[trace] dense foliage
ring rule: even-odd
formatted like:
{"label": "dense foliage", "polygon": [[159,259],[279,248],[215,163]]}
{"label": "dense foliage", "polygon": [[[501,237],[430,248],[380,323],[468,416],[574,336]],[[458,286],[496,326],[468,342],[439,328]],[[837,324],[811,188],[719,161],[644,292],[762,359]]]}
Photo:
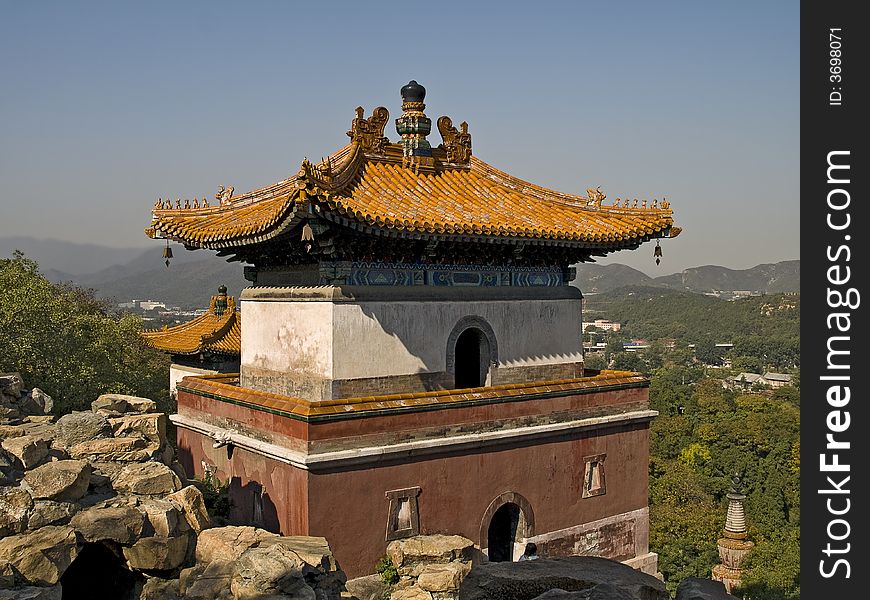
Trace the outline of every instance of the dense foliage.
{"label": "dense foliage", "polygon": [[[716,542],[724,527],[731,473],[741,472],[748,497],[746,507],[750,537],[757,545],[747,558],[742,593],[755,600],[794,600],[800,597],[799,574],[800,513],[799,482],[800,453],[799,324],[799,296],[791,294],[752,298],[731,302],[690,294],[654,291],[598,296],[588,320],[600,317],[623,323],[621,332],[602,334],[607,343],[606,351],[588,355],[587,364],[593,368],[609,367],[649,373],[651,406],[660,413],[651,426],[650,497],[650,547],[659,554],[659,567],[672,594],[681,580],[689,576],[710,577],[712,567],[719,562]],[[772,390],[733,391],[723,388],[722,377],[742,371],[762,372],[775,369],[794,373],[794,385]],[[636,352],[623,352],[622,342],[636,337],[650,340],[650,348]],[[715,343],[734,343],[733,351],[716,354]],[[733,361],[732,369],[709,368],[727,357]],[[673,348],[664,340],[674,340]]]}
{"label": "dense foliage", "polygon": [[[795,294],[776,294],[731,301],[685,292],[664,291],[652,288],[631,288],[593,296],[587,299],[585,321],[591,321],[599,317],[622,323],[622,328],[618,335],[612,337],[622,340],[637,338],[652,340],[672,339],[684,345],[694,344],[696,357],[707,364],[718,364],[726,357],[743,370],[757,372],[767,369],[786,370],[800,366],[800,339],[799,326],[800,296]],[[716,349],[716,343],[729,343],[735,346],[729,350]]]}
{"label": "dense foliage", "polygon": [[143,325],[137,316],[112,314],[104,301],[96,299],[92,291],[66,284],[53,284],[41,274],[36,263],[17,252],[11,259],[0,259],[0,371],[20,372],[28,386],[39,387],[54,398],[56,414],[88,409],[91,402],[103,393],[125,393],[153,398],[164,410],[169,408],[167,387],[169,360],[167,356],[144,345],[139,335]]}

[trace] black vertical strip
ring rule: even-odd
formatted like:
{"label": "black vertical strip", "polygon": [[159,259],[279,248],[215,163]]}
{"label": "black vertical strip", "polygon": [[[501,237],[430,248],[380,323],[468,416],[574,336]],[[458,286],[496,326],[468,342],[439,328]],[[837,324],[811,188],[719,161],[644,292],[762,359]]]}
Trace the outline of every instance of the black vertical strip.
{"label": "black vertical strip", "polygon": [[870,36],[870,23],[857,15],[860,4],[814,0],[801,4],[801,226],[802,244],[801,389],[801,592],[805,598],[852,598],[867,597],[868,522],[870,478],[870,417],[868,392],[866,316],[870,303],[866,281],[870,223],[865,209],[870,171],[865,141],[870,132],[866,86],[868,76],[867,41]]}

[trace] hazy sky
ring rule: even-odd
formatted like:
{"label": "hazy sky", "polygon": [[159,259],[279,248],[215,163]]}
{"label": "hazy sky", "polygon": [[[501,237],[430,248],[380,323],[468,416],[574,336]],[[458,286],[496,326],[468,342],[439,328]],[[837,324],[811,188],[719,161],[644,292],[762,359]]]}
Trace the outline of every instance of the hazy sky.
{"label": "hazy sky", "polygon": [[143,236],[156,197],[213,197],[219,184],[234,185],[237,193],[278,181],[297,171],[303,157],[318,159],[345,145],[355,106],[386,106],[391,114],[387,137],[398,138],[391,120],[400,114],[399,88],[413,77],[427,88],[427,115],[468,121],[475,154],[496,167],[539,184],[577,194],[597,185],[613,197],[668,198],[683,232],[678,239],[663,241],[664,263],[657,268],[652,259],[653,244],[607,257],[657,275],[707,263],[740,268],[799,257],[799,4],[795,2],[457,2],[393,3],[293,2],[6,2],[0,9],[0,236],[22,235],[119,246],[160,245]]}

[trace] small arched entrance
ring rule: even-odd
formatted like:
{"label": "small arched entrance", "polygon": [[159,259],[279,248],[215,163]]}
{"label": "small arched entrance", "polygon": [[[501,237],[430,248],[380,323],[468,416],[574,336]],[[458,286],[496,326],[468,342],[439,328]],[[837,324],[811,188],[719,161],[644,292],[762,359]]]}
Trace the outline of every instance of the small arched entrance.
{"label": "small arched entrance", "polygon": [[489,342],[485,334],[479,329],[472,327],[463,331],[457,339],[455,349],[455,388],[459,389],[466,388],[481,387],[486,385],[489,372],[490,354]]}
{"label": "small arched entrance", "polygon": [[528,501],[522,496],[514,492],[506,492],[495,499],[488,507],[481,522],[480,537],[480,547],[485,550],[490,562],[514,561],[522,554],[526,541],[534,535],[534,514]]}

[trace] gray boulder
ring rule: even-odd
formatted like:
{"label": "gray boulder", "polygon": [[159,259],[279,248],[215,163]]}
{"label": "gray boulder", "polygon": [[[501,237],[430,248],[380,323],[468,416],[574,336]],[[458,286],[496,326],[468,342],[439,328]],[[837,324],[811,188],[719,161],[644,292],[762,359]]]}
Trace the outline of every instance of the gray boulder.
{"label": "gray boulder", "polygon": [[19,399],[18,408],[24,415],[43,415],[50,414],[53,409],[53,399],[47,394],[39,388],[34,388],[25,395]]}
{"label": "gray boulder", "polygon": [[503,562],[485,563],[474,567],[461,583],[459,596],[464,600],[498,600],[508,598],[515,600],[532,600],[552,590],[563,590],[567,592],[584,591],[605,584],[615,588],[632,600],[669,600],[664,583],[657,579],[618,562],[598,557],[574,556],[570,557],[519,562]]}
{"label": "gray boulder", "polygon": [[551,590],[535,598],[534,600],[633,600],[633,597],[628,593],[612,585],[606,583],[602,583],[581,591],[574,591],[570,592],[562,590]]}
{"label": "gray boulder", "polygon": [[79,510],[79,506],[75,503],[65,502],[59,502],[48,500],[38,500],[34,502],[28,521],[28,529],[36,529],[49,525],[60,525],[67,524],[73,515]]}
{"label": "gray boulder", "polygon": [[374,574],[348,580],[346,584],[346,589],[352,596],[358,600],[382,600],[391,587],[384,582],[380,575]]}
{"label": "gray boulder", "polygon": [[19,373],[2,373],[0,376],[0,396],[5,396],[16,399],[19,397],[24,386],[23,379]]}
{"label": "gray boulder", "polygon": [[734,596],[727,593],[724,584],[718,581],[694,577],[690,577],[681,581],[676,592],[676,600],[739,600]]}
{"label": "gray boulder", "polygon": [[82,411],[84,412],[74,412],[63,416],[58,419],[55,429],[55,445],[68,448],[80,443],[90,441],[95,439],[111,437],[112,433],[111,426],[105,417],[96,413]]}
{"label": "gray boulder", "polygon": [[62,586],[56,585],[49,587],[43,587],[27,586],[14,589],[0,589],[0,600],[62,600]]}

